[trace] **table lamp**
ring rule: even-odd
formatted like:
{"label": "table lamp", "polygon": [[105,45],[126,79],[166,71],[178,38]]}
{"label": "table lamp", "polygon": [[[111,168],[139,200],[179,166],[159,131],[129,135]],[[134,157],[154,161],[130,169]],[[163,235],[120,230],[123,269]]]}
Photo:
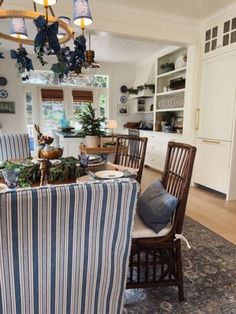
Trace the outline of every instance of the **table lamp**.
{"label": "table lamp", "polygon": [[112,131],[118,127],[117,121],[115,120],[109,120],[108,124],[107,125],[108,128],[111,129],[112,137],[112,145],[114,145],[114,131]]}

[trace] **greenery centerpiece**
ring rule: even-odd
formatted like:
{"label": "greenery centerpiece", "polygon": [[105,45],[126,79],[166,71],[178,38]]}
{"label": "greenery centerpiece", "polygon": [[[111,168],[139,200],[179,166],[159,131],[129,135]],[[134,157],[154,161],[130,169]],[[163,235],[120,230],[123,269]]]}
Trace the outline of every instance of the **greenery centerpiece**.
{"label": "greenery centerpiece", "polygon": [[[18,182],[19,187],[29,187],[36,183],[40,181],[40,164],[29,159],[28,159],[23,162],[5,161],[2,166],[3,169],[17,169],[20,171],[19,176],[19,184]],[[78,167],[75,165],[80,161],[73,157],[67,157],[65,158],[60,158],[61,162],[59,166],[50,168],[49,171],[49,182],[63,182],[71,179],[75,179],[79,174]],[[2,174],[0,172],[0,178],[2,178]]]}
{"label": "greenery centerpiece", "polygon": [[105,129],[102,124],[104,124],[105,126],[106,118],[104,117],[96,117],[95,108],[94,109],[90,103],[80,114],[79,117],[79,121],[82,125],[81,129],[81,133],[86,139],[86,146],[89,147],[97,147],[98,145],[98,137],[100,136],[104,136],[105,134]]}

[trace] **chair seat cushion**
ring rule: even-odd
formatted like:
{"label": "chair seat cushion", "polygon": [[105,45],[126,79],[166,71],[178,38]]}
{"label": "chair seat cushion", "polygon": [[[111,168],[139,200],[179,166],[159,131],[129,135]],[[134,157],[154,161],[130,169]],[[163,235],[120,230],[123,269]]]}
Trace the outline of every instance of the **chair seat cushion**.
{"label": "chair seat cushion", "polygon": [[134,221],[133,231],[132,234],[132,238],[148,238],[157,237],[161,237],[166,235],[171,231],[172,227],[171,223],[168,223],[160,232],[156,233],[151,229],[145,225],[143,221],[140,217],[138,213],[136,213]]}
{"label": "chair seat cushion", "polygon": [[169,223],[172,216],[176,208],[178,203],[178,199],[172,195],[167,192],[159,180],[151,184],[144,192],[140,197],[138,201],[137,208],[139,214],[144,223],[156,233],[159,233]]}

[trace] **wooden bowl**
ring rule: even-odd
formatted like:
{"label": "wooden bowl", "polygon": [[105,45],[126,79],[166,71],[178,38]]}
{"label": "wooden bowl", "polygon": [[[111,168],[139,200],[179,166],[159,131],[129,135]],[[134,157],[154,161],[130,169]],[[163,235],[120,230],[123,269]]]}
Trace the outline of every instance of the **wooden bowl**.
{"label": "wooden bowl", "polygon": [[52,159],[60,159],[58,158],[62,157],[63,153],[63,149],[61,148],[54,148],[56,149],[51,150],[53,149],[47,150],[41,150],[40,152],[41,158]]}

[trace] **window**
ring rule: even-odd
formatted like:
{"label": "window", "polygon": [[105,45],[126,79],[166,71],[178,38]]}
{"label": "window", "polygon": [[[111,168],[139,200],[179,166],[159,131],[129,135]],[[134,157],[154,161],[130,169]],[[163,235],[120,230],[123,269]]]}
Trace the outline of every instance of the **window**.
{"label": "window", "polygon": [[73,122],[75,129],[79,131],[81,129],[81,125],[79,121],[79,116],[83,110],[87,107],[89,103],[83,102],[73,102]]}
{"label": "window", "polygon": [[[98,100],[99,110],[99,115],[100,117],[104,117],[108,118],[107,97],[106,95],[102,94],[100,94],[99,101]],[[105,131],[106,128],[106,123],[104,122],[102,126]]]}
{"label": "window", "polygon": [[53,135],[53,134],[58,128],[59,122],[62,117],[64,108],[63,103],[62,101],[43,101],[42,104],[42,132],[49,135]]}
{"label": "window", "polygon": [[105,117],[107,116],[107,107],[106,96],[102,94],[101,94],[99,98],[99,112],[100,116]]}
{"label": "window", "polygon": [[[67,118],[71,121],[71,126],[75,127],[76,130],[80,130],[81,126],[78,119],[80,112],[84,110],[91,102],[95,108],[97,116],[104,116],[108,117],[109,109],[108,110],[109,76],[105,75],[83,76],[83,77],[72,75],[70,75],[62,80],[58,80],[55,83],[53,71],[31,71],[29,75],[29,80],[22,82],[26,85],[30,85],[27,89],[33,91],[26,97],[31,100],[27,102],[26,113],[27,117],[27,128],[31,128],[33,133],[34,123],[39,124],[41,132],[53,136],[58,129],[59,122],[63,114],[63,110],[65,110]],[[34,120],[30,120],[30,116],[32,119],[32,96],[36,97],[34,100],[33,112]],[[37,99],[38,89],[41,93],[41,99]],[[32,85],[39,85],[44,87],[37,88]]]}
{"label": "window", "polygon": [[26,125],[27,133],[29,134],[30,144],[30,150],[33,151],[34,151],[34,145],[35,147],[34,140],[34,125],[33,121],[32,98],[32,93],[30,92],[26,92],[25,95],[25,107]]}
{"label": "window", "polygon": [[42,105],[42,122],[41,124],[42,128],[42,132],[51,135],[58,129],[59,122],[63,115],[64,108],[63,103],[63,90],[61,89],[41,89]]}
{"label": "window", "polygon": [[109,77],[106,75],[87,75],[83,76],[75,75],[69,73],[68,77],[66,77],[62,79],[55,79],[54,73],[51,71],[47,71],[35,70],[29,72],[29,80],[24,81],[23,84],[27,85],[31,84],[32,85],[36,85],[55,86],[55,85],[63,87],[67,86],[76,87],[89,87],[108,88],[109,86]]}
{"label": "window", "polygon": [[79,116],[84,109],[89,105],[87,104],[93,103],[93,92],[90,90],[72,90],[73,104],[73,123],[76,130],[80,130],[81,129],[81,125],[79,122]]}

